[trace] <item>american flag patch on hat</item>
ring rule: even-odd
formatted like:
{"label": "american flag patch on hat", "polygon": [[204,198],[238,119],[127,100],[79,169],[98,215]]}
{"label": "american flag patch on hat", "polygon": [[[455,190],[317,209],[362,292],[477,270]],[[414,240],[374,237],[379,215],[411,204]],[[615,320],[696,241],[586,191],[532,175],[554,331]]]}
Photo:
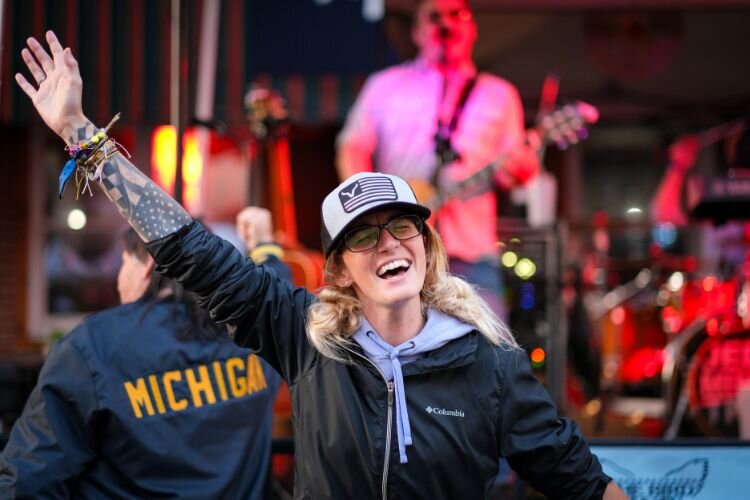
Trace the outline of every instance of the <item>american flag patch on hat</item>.
{"label": "american flag patch on hat", "polygon": [[338,194],[339,199],[343,208],[346,213],[350,213],[365,205],[378,201],[398,200],[398,195],[391,179],[385,176],[374,176],[372,177],[362,178],[341,189]]}

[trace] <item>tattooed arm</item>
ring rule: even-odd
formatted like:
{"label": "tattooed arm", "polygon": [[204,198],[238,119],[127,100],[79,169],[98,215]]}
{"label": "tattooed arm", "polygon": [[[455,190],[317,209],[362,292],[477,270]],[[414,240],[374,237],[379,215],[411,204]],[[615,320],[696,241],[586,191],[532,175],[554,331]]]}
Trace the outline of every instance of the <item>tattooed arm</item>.
{"label": "tattooed arm", "polygon": [[[177,201],[172,198],[138,169],[126,158],[119,153],[106,160],[102,171],[102,188],[107,197],[114,202],[120,213],[146,243],[165,237],[191,222],[192,218]],[[85,125],[76,129],[75,133],[67,130],[66,142],[70,144],[81,141],[92,136],[98,129],[88,120]]]}
{"label": "tattooed arm", "polygon": [[[63,49],[54,33],[49,31],[45,34],[51,52],[49,54],[35,38],[27,39],[28,48],[22,49],[22,57],[38,86],[32,85],[21,73],[15,76],[17,83],[30,98],[39,115],[51,129],[70,145],[91,137],[98,131],[97,127],[84,116],[82,108],[82,82],[77,62],[68,48]],[[105,161],[102,173],[102,186],[106,196],[116,204],[121,214],[146,242],[153,241],[165,237],[191,222],[192,218],[179,204],[162,190],[122,155],[116,154]]]}

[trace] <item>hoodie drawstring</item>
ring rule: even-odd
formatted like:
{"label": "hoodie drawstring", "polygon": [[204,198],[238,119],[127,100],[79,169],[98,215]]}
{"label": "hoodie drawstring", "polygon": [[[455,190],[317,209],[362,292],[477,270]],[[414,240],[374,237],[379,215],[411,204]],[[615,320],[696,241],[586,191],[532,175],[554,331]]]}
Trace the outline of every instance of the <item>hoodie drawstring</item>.
{"label": "hoodie drawstring", "polygon": [[367,331],[367,336],[387,353],[387,358],[391,362],[393,370],[394,389],[397,411],[396,415],[397,425],[397,431],[400,459],[400,463],[407,463],[406,446],[412,446],[412,441],[411,431],[406,403],[403,375],[400,362],[399,357],[403,352],[414,348],[415,344],[413,342],[409,342],[396,349],[381,339],[378,335],[371,331]]}

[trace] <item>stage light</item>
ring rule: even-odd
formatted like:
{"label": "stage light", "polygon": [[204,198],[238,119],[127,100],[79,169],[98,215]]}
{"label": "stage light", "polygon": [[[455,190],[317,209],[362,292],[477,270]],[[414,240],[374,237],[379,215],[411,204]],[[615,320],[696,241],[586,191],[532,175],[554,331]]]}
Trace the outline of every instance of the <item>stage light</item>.
{"label": "stage light", "polygon": [[534,276],[536,270],[536,266],[533,261],[527,258],[521,258],[515,266],[514,269],[515,274],[520,278],[525,280],[529,279]]}
{"label": "stage light", "polygon": [[201,183],[203,171],[203,159],[201,155],[198,138],[195,130],[188,130],[184,136],[184,154],[182,167],[183,177],[183,204],[190,213],[198,213],[201,203]]}
{"label": "stage light", "polygon": [[676,292],[682,289],[685,284],[685,275],[680,272],[673,272],[668,279],[667,283],[667,287],[671,292]]}
{"label": "stage light", "polygon": [[[156,127],[152,135],[152,169],[154,181],[168,194],[174,195],[177,138],[175,128],[170,125]],[[203,169],[203,161],[196,132],[193,128],[183,134],[183,155],[181,168],[183,183],[183,206],[191,213],[199,211],[201,203],[201,185]]]}
{"label": "stage light", "polygon": [[677,230],[674,224],[670,223],[656,225],[652,230],[652,237],[656,245],[662,248],[672,245],[677,240]]}
{"label": "stage light", "polygon": [[521,294],[520,303],[521,308],[525,310],[530,310],[534,308],[536,304],[536,301],[534,295],[535,289],[534,284],[530,282],[526,282],[521,285],[520,290]]}
{"label": "stage light", "polygon": [[713,276],[707,276],[703,279],[702,284],[703,290],[706,292],[710,292],[714,290],[714,289],[718,283],[717,277]]}
{"label": "stage light", "polygon": [[706,330],[709,336],[715,336],[718,332],[719,334],[719,328],[720,324],[717,318],[711,318],[706,324]]}
{"label": "stage light", "polygon": [[176,132],[174,127],[166,125],[157,127],[152,134],[152,176],[154,181],[166,192],[172,196],[174,193],[175,171],[176,159]]}
{"label": "stage light", "polygon": [[535,299],[533,295],[529,294],[523,294],[521,297],[520,302],[521,308],[525,310],[530,310],[534,308],[535,304]]}
{"label": "stage light", "polygon": [[67,224],[71,229],[76,230],[80,230],[84,228],[87,223],[87,218],[85,213],[81,210],[76,208],[70,211],[67,217]]}
{"label": "stage light", "polygon": [[610,319],[613,325],[619,326],[625,323],[626,312],[623,306],[617,306],[611,310],[610,315]]}
{"label": "stage light", "polygon": [[543,348],[537,347],[531,351],[530,356],[530,360],[531,364],[534,369],[539,369],[543,367],[545,363],[546,359],[546,354]]}
{"label": "stage light", "polygon": [[502,265],[508,268],[514,267],[518,261],[518,256],[515,252],[511,251],[507,251],[502,254],[501,261]]}
{"label": "stage light", "polygon": [[601,400],[595,398],[588,402],[585,407],[585,412],[587,416],[592,417],[598,414],[601,410]]}

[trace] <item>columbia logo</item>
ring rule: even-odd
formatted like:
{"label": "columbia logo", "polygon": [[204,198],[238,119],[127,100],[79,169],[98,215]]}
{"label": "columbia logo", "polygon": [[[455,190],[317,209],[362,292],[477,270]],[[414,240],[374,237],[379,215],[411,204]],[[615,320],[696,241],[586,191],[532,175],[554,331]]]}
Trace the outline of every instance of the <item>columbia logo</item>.
{"label": "columbia logo", "polygon": [[425,410],[428,414],[441,415],[446,416],[450,416],[464,418],[464,411],[456,409],[452,410],[448,410],[443,408],[433,408],[429,405]]}

